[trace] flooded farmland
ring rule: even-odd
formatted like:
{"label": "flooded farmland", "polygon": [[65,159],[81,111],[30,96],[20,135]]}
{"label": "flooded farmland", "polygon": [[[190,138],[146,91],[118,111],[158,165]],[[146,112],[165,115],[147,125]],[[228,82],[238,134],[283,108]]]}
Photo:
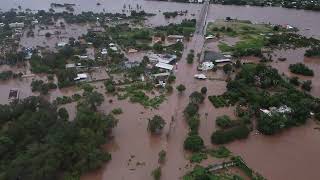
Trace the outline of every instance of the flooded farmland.
{"label": "flooded farmland", "polygon": [[[82,180],[145,180],[151,178],[150,172],[158,166],[158,153],[162,150],[167,150],[167,159],[162,170],[162,180],[169,180],[180,179],[192,166],[187,159],[188,155],[183,148],[183,142],[188,132],[188,128],[183,116],[183,111],[188,102],[189,95],[195,90],[199,90],[204,86],[208,87],[208,95],[220,95],[226,91],[226,81],[212,80],[199,81],[192,77],[197,71],[196,65],[187,64],[185,60],[190,49],[194,49],[196,53],[203,51],[203,36],[195,35],[191,41],[187,43],[181,60],[177,63],[175,72],[176,78],[175,86],[179,84],[185,84],[187,88],[184,93],[180,94],[176,91],[168,95],[165,102],[157,109],[151,108],[147,109],[139,104],[133,104],[126,100],[118,100],[115,96],[105,95],[105,102],[99,107],[100,111],[108,113],[115,108],[121,107],[124,112],[118,116],[119,122],[112,134],[113,140],[103,147],[112,153],[112,160],[100,169],[82,176]],[[271,137],[252,132],[248,139],[234,142],[226,146],[235,154],[242,156],[248,165],[268,179],[275,180],[288,179],[292,180],[309,179],[319,179],[318,168],[317,164],[318,160],[317,156],[320,149],[319,130],[315,129],[318,125],[310,120],[306,125],[292,128],[285,132]],[[173,22],[179,22],[185,18],[196,18],[201,8],[201,4],[186,4],[137,0],[103,0],[97,1],[77,0],[48,0],[44,1],[30,0],[1,0],[0,5],[3,11],[20,6],[24,9],[29,8],[33,10],[49,9],[52,2],[59,3],[76,3],[75,12],[87,11],[106,12],[123,12],[124,5],[131,5],[134,9],[138,3],[145,11],[157,14],[146,21],[146,25],[155,26],[162,25]],[[207,19],[211,21],[218,19],[223,19],[228,16],[260,23],[289,24],[300,29],[300,34],[320,38],[320,13],[311,11],[287,9],[272,7],[248,7],[211,5]],[[274,60],[271,65],[289,77],[294,75],[288,71],[289,64],[303,62],[315,72],[315,77],[299,77],[303,80],[312,80],[313,84],[311,94],[320,98],[320,58],[304,58],[305,49],[296,49],[294,50],[278,50],[273,53]],[[234,107],[215,109],[206,97],[205,103],[200,106],[201,121],[199,133],[204,140],[206,146],[212,146],[210,140],[211,133],[216,129],[215,124],[215,118],[224,114],[234,117]],[[25,47],[40,46],[54,47],[58,42],[66,40],[70,37],[76,37],[86,33],[86,28],[76,26],[66,30],[69,35],[61,38],[22,38],[20,45]],[[39,94],[31,92],[30,85],[32,81],[32,77],[15,80],[1,81],[0,88],[1,92],[0,99],[2,104],[8,103],[8,91],[12,88],[21,88],[21,98]],[[166,121],[165,129],[160,136],[152,136],[147,130],[148,119],[157,114],[161,115]],[[60,90],[52,90],[48,96],[50,102],[61,95],[70,96],[79,92],[79,88],[68,88]],[[187,10],[189,14],[173,19],[165,19],[161,13],[165,11],[182,11]],[[75,102],[64,106],[69,112],[71,119],[75,117]],[[105,94],[104,84],[100,82],[94,84],[98,91]],[[217,50],[217,42],[207,43],[205,49]],[[141,60],[142,54],[131,55],[133,60]],[[278,61],[277,57],[285,57],[286,61]],[[3,71],[12,67],[2,66],[0,70]],[[22,68],[16,68],[15,72],[26,71]],[[226,39],[231,45],[235,39]],[[97,7],[96,2],[102,3]]]}

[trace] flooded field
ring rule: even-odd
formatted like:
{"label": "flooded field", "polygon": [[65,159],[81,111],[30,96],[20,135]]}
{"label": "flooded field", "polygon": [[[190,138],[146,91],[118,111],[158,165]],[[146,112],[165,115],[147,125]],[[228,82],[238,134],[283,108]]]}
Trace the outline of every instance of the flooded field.
{"label": "flooded field", "polygon": [[[190,42],[186,44],[186,48],[175,72],[177,78],[174,87],[179,84],[185,84],[187,88],[185,92],[181,94],[174,90],[161,105],[158,109],[147,109],[139,104],[133,104],[126,100],[120,101],[114,96],[105,95],[105,101],[98,110],[108,113],[113,109],[121,107],[124,112],[118,116],[119,122],[112,134],[115,138],[103,147],[112,153],[112,160],[103,167],[82,177],[83,180],[145,180],[151,178],[150,172],[158,166],[158,153],[162,150],[167,151],[167,160],[162,169],[162,180],[173,180],[181,178],[192,167],[187,158],[188,154],[183,149],[183,142],[188,132],[188,128],[183,117],[183,111],[189,100],[189,95],[194,91],[199,90],[204,86],[208,87],[208,95],[219,95],[226,91],[226,81],[210,80],[200,81],[192,78],[197,71],[196,62],[192,65],[187,64],[185,60],[190,49],[194,49],[196,54],[206,49],[218,51],[217,42],[210,42],[203,47],[204,41],[202,36],[196,34]],[[248,139],[228,144],[227,146],[235,154],[242,156],[249,166],[270,180],[282,180],[319,179],[317,161],[317,155],[320,150],[319,131],[313,128],[319,126],[310,120],[305,126],[291,129],[281,134],[269,137],[252,133]],[[112,0],[89,1],[85,0],[49,0],[45,1],[27,0],[1,0],[0,5],[3,11],[20,6],[24,9],[29,8],[34,10],[50,8],[50,3],[76,3],[75,12],[85,11],[112,12],[122,12],[124,5],[131,5],[134,9],[138,3],[143,9],[160,15],[152,17],[147,21],[147,25],[160,25],[172,22],[178,22],[185,18],[193,18],[197,16],[201,8],[200,4],[185,4],[136,0],[122,0],[118,1]],[[301,10],[293,10],[278,8],[243,7],[231,6],[211,5],[208,16],[208,21],[224,18],[228,16],[241,19],[248,19],[254,22],[260,22],[280,24],[288,24],[300,28],[303,35],[320,37],[320,13]],[[289,63],[303,62],[315,72],[315,76],[311,78],[299,77],[303,80],[311,79],[314,84],[310,94],[320,97],[320,59],[304,58],[304,49],[280,50],[273,53],[274,60],[271,65],[286,75],[293,76],[288,70]],[[211,147],[210,137],[215,128],[215,118],[224,114],[234,117],[234,107],[215,109],[207,98],[204,103],[200,106],[201,122],[199,133],[205,142],[206,146]],[[8,103],[8,93],[11,88],[21,88],[21,98],[38,94],[31,91],[30,84],[34,78],[30,77],[17,80],[1,81],[0,88],[1,92],[0,103]],[[67,34],[76,33],[70,36],[53,38],[47,41],[44,37],[31,39],[22,37],[21,46],[45,46],[54,47],[57,42],[65,40],[71,37],[76,37],[86,32],[86,27],[71,27]],[[161,136],[151,136],[147,129],[148,119],[157,114],[161,115],[166,121],[166,126]],[[81,93],[78,87],[52,90],[47,98],[52,101],[59,96],[70,96],[76,93]],[[179,16],[175,19],[164,19],[162,11],[188,10],[188,16]],[[63,105],[68,111],[71,119],[75,118],[75,103]],[[131,61],[139,61],[143,57],[143,53],[129,55]],[[99,92],[105,94],[103,82],[94,83]],[[13,70],[17,72],[26,72],[25,68],[21,67]],[[210,159],[203,164],[217,163],[219,161]],[[288,61],[281,62],[276,60],[279,57],[285,57]],[[231,44],[235,43],[235,39],[230,38],[225,40]],[[13,68],[6,66],[0,66],[2,71]],[[256,61],[257,59],[248,57],[248,61]],[[97,71],[104,71],[102,68]],[[98,1],[101,5],[97,6]]]}

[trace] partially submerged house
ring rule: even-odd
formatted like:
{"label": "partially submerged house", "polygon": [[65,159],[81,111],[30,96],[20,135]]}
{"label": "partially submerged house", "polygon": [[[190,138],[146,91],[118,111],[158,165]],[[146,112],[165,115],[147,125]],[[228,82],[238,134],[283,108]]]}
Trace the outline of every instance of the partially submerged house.
{"label": "partially submerged house", "polygon": [[158,63],[154,66],[164,70],[171,71],[173,70],[174,66],[172,65],[160,62]]}
{"label": "partially submerged house", "polygon": [[78,76],[75,78],[74,77],[74,81],[84,81],[88,79],[88,75],[85,73],[81,73],[76,75]]}
{"label": "partially submerged house", "polygon": [[165,87],[167,80],[171,73],[169,72],[165,72],[163,73],[153,74],[152,77],[157,86]]}
{"label": "partially submerged house", "polygon": [[176,61],[177,57],[176,55],[166,54],[149,54],[148,57],[151,62],[155,63],[162,62],[160,63],[170,64],[174,63]]}
{"label": "partially submerged house", "polygon": [[9,94],[9,98],[8,96],[9,101],[13,101],[14,100],[19,99],[20,92],[19,89],[15,88],[11,89],[10,88]]}
{"label": "partially submerged house", "polygon": [[276,113],[285,114],[293,112],[291,111],[293,110],[289,107],[285,105],[279,107],[278,108],[276,107],[271,107],[268,109],[260,109],[260,111],[269,116],[272,116],[272,113]]}

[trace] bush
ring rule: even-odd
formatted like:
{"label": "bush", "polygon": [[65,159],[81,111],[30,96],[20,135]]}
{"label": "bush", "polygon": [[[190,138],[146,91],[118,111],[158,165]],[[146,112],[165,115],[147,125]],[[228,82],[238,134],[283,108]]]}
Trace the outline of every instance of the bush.
{"label": "bush", "polygon": [[210,102],[214,105],[214,107],[218,108],[228,106],[229,104],[223,96],[209,96],[208,98]]}
{"label": "bush", "polygon": [[207,92],[207,87],[202,87],[201,89],[201,93],[204,94],[208,93]]}
{"label": "bush", "polygon": [[296,85],[294,86],[299,86],[300,84],[298,77],[291,77],[293,78],[289,78],[291,79],[289,80],[291,84]]}
{"label": "bush", "polygon": [[112,113],[116,115],[124,113],[123,112],[121,108],[116,108],[112,110]]}
{"label": "bush", "polygon": [[202,139],[199,135],[189,135],[184,142],[184,149],[187,150],[194,152],[198,152],[204,147],[204,143]]}
{"label": "bush", "polygon": [[227,73],[231,72],[232,68],[232,65],[228,64],[226,64],[223,66],[223,70],[225,74],[229,74]]}
{"label": "bush", "polygon": [[219,127],[224,129],[229,128],[233,126],[233,123],[229,116],[225,115],[221,116],[220,116],[216,118],[216,125],[219,126]]}
{"label": "bush", "polygon": [[68,111],[67,112],[66,108],[62,107],[64,108],[60,108],[58,111],[58,114],[60,118],[64,120],[68,120],[69,116]]}
{"label": "bush", "polygon": [[197,104],[193,103],[189,103],[185,109],[184,111],[184,115],[188,118],[194,116],[196,114],[197,114],[199,107]]}
{"label": "bush", "polygon": [[203,160],[208,158],[206,153],[199,152],[197,153],[192,154],[191,159],[190,157],[190,162],[193,163],[199,163]]}
{"label": "bush", "polygon": [[182,84],[179,85],[175,88],[180,92],[182,92],[186,90],[186,87]]}
{"label": "bush", "polygon": [[312,87],[312,81],[310,80],[306,80],[308,81],[304,81],[301,87],[302,89],[307,91],[311,91]]}
{"label": "bush", "polygon": [[194,92],[189,96],[191,104],[192,103],[198,104],[203,103],[203,102],[205,98],[202,94],[196,91]]}
{"label": "bush", "polygon": [[164,119],[160,116],[159,115],[155,115],[153,118],[148,120],[148,130],[152,132],[150,133],[159,133],[164,127],[166,123]]}
{"label": "bush", "polygon": [[158,161],[160,164],[164,164],[164,163],[166,159],[166,151],[162,150],[161,150],[158,155],[159,155],[159,157]]}
{"label": "bush", "polygon": [[160,180],[161,178],[162,172],[161,171],[161,167],[160,167],[156,168],[156,169],[152,171],[151,175],[152,175],[154,180]]}
{"label": "bush", "polygon": [[212,157],[221,158],[225,158],[229,157],[231,153],[226,147],[222,146],[218,147],[217,149],[209,150],[209,152],[208,152]]}
{"label": "bush", "polygon": [[298,64],[291,64],[289,67],[290,72],[297,74],[308,76],[313,76],[314,74],[313,70],[310,69],[305,65],[301,63],[296,63]]}
{"label": "bush", "polygon": [[225,130],[218,130],[214,132],[213,133],[211,137],[211,142],[215,144],[221,144],[228,143],[237,139],[243,139],[247,138],[250,132],[249,128],[247,126],[243,125],[239,126],[238,126],[231,129]]}

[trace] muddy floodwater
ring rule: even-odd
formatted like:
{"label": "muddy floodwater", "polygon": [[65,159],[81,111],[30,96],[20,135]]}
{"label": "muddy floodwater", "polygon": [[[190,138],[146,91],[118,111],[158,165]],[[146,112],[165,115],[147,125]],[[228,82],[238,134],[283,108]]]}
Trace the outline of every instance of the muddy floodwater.
{"label": "muddy floodwater", "polygon": [[[116,97],[105,95],[105,100],[99,110],[108,113],[115,108],[122,108],[123,114],[118,115],[119,122],[112,134],[113,140],[103,147],[112,153],[112,160],[99,169],[83,176],[82,180],[146,180],[151,179],[151,171],[159,166],[158,161],[158,153],[162,150],[167,151],[167,160],[162,168],[162,180],[175,180],[179,179],[192,168],[187,158],[189,154],[183,151],[183,142],[188,132],[188,128],[183,117],[183,111],[189,100],[189,95],[194,91],[199,90],[204,86],[208,87],[208,95],[219,95],[226,91],[226,82],[222,80],[210,80],[200,81],[193,78],[197,71],[196,62],[192,65],[187,64],[185,60],[190,49],[194,49],[196,54],[201,52],[205,49],[217,50],[217,42],[211,42],[203,46],[204,42],[203,37],[196,34],[191,41],[187,43],[183,56],[176,66],[175,74],[177,78],[174,87],[183,83],[187,88],[185,92],[180,94],[175,91],[167,96],[167,100],[157,109],[146,109],[138,104],[133,104],[125,100],[119,101]],[[253,132],[248,139],[231,143],[227,145],[233,153],[242,156],[248,165],[268,179],[275,180],[283,180],[320,179],[318,172],[318,152],[320,152],[320,131],[314,128],[319,126],[311,120],[306,125],[290,129],[276,136],[264,136]],[[86,0],[0,0],[0,6],[2,11],[21,6],[23,10],[28,8],[32,10],[49,9],[51,3],[75,3],[75,12],[87,11],[104,12],[128,12],[129,4],[133,10],[137,9],[137,3],[145,11],[158,14],[147,20],[146,24],[152,26],[166,24],[172,22],[178,22],[185,18],[198,18],[202,4],[189,4],[136,0],[96,0],[92,1]],[[300,34],[320,38],[320,12],[279,8],[275,7],[259,7],[210,5],[207,21],[229,17],[262,23],[283,24],[289,24],[301,29]],[[295,50],[278,50],[273,53],[273,61],[271,65],[287,76],[294,76],[288,70],[289,65],[293,63],[302,62],[315,71],[315,76],[310,78],[306,77],[298,77],[302,80],[312,80],[313,86],[310,94],[320,97],[320,59],[304,57],[304,48]],[[208,147],[212,147],[210,140],[211,133],[216,129],[215,124],[215,118],[224,114],[234,117],[234,107],[215,109],[207,99],[200,107],[201,121],[199,132]],[[22,98],[38,94],[31,91],[30,84],[35,77],[26,78],[4,81],[0,81],[0,100],[2,104],[8,103],[8,93],[11,88],[20,88]],[[158,136],[151,136],[147,131],[147,121],[155,114],[161,115],[166,121],[166,125],[162,134]],[[65,40],[70,36],[54,38],[44,44],[46,37],[39,37],[34,39],[24,38],[21,43],[22,46],[46,46],[53,47],[57,42]],[[60,96],[70,96],[75,93],[81,93],[77,87],[60,90],[52,90],[47,97],[51,101]],[[184,16],[179,16],[175,19],[165,19],[161,12],[170,11],[185,11],[189,12]],[[75,118],[75,103],[64,105],[70,114],[71,118]],[[78,36],[86,32],[86,27],[80,28],[75,26],[64,31],[71,32],[73,27],[77,30],[73,36]],[[99,92],[104,93],[103,82],[93,83]],[[137,61],[142,58],[143,54],[131,55],[131,60]],[[28,73],[25,67],[19,67],[13,71]],[[218,162],[215,158],[204,161],[205,165]],[[13,67],[1,66],[0,71],[11,69]],[[287,61],[277,61],[277,57],[286,57]],[[234,44],[234,39],[226,39],[230,44]],[[256,59],[248,57],[248,61],[255,61]],[[46,80],[46,76],[37,78]],[[220,71],[217,74],[223,78]],[[101,5],[97,6],[98,1]],[[113,102],[109,103],[110,98]]]}

